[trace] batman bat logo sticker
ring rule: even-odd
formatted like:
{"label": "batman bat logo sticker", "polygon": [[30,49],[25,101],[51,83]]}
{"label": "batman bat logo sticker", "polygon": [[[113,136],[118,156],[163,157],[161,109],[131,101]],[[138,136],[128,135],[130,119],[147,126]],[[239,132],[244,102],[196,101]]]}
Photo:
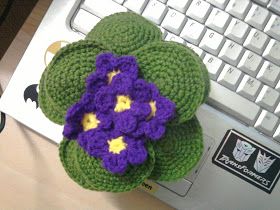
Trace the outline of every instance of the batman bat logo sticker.
{"label": "batman bat logo sticker", "polygon": [[37,88],[38,84],[34,84],[30,85],[25,89],[24,94],[24,99],[27,104],[27,100],[30,99],[31,101],[36,103],[36,110],[39,107],[38,102],[38,95]]}

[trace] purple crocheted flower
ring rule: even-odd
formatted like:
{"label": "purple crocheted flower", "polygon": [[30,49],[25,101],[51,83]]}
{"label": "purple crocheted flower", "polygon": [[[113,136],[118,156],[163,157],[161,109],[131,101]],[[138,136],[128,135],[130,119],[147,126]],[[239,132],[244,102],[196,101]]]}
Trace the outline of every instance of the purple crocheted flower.
{"label": "purple crocheted flower", "polygon": [[126,111],[116,114],[114,118],[115,128],[123,133],[128,134],[129,134],[135,131],[138,125],[137,118],[135,116],[134,117],[130,111]]}
{"label": "purple crocheted flower", "polygon": [[101,87],[105,86],[114,82],[118,75],[125,75],[129,78],[133,80],[137,79],[138,75],[138,66],[135,57],[131,56],[123,56],[117,57],[115,56],[111,53],[105,53],[98,55],[96,58],[96,70],[94,73],[90,74],[86,81],[87,85],[86,88],[88,92],[96,93]]}
{"label": "purple crocheted flower", "polygon": [[174,117],[175,111],[175,104],[170,100],[160,95],[158,88],[153,84],[149,83],[142,79],[139,79],[134,82],[133,87],[131,99],[135,101],[132,105],[131,110],[133,115],[137,117],[139,121],[143,121],[141,128],[138,126],[134,133],[131,134],[134,136],[138,136],[144,132],[145,136],[153,140],[158,140],[164,136],[165,130],[165,124]]}
{"label": "purple crocheted flower", "polygon": [[95,129],[110,129],[112,124],[112,117],[109,112],[105,114],[100,112],[96,112],[96,106],[94,102],[94,98],[92,94],[90,93],[85,93],[79,101],[68,109],[65,119],[66,122],[64,126],[63,135],[70,140],[73,139],[77,139],[79,134],[88,130]]}
{"label": "purple crocheted flower", "polygon": [[111,87],[107,86],[100,88],[98,92],[95,95],[94,99],[94,103],[98,112],[107,113],[111,110],[112,110],[115,105],[116,101],[115,92]]}
{"label": "purple crocheted flower", "polygon": [[148,154],[145,145],[146,138],[153,140],[158,140],[163,137],[165,130],[165,124],[172,119],[175,113],[175,104],[168,99],[160,95],[158,88],[154,84],[149,83],[142,79],[137,79],[138,69],[136,59],[132,56],[126,56],[116,57],[110,53],[105,53],[99,55],[96,59],[96,71],[88,76],[86,91],[78,102],[68,109],[65,120],[66,121],[63,132],[64,136],[69,139],[76,139],[79,145],[92,157],[102,159],[103,167],[112,173],[117,174],[123,174],[129,165],[135,165],[142,164],[146,159]]}
{"label": "purple crocheted flower", "polygon": [[148,153],[145,146],[145,141],[142,139],[137,139],[124,135],[120,132],[116,130],[111,131],[95,130],[91,130],[81,134],[78,140],[79,145],[91,156],[102,159],[102,163],[104,168],[110,172],[114,174],[123,174],[126,170],[129,165],[138,165],[144,163],[148,156]]}

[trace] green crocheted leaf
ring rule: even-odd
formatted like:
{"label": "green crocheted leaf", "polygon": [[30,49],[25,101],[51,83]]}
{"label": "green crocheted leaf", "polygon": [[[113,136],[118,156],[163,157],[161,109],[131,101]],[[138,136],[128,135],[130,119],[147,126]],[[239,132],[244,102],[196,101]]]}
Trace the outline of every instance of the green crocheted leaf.
{"label": "green crocheted leaf", "polygon": [[126,173],[123,175],[114,175],[110,173],[101,166],[101,160],[91,157],[85,153],[83,149],[74,140],[70,141],[64,139],[61,143],[59,148],[61,161],[68,175],[76,182],[83,187],[89,189],[98,191],[119,192],[129,191],[135,188],[141,184],[151,173],[153,169],[155,161],[155,155],[151,143],[148,143],[147,147],[149,154],[149,156],[145,163],[139,166],[130,166]]}
{"label": "green crocheted leaf", "polygon": [[165,137],[158,142],[153,145],[156,156],[155,155],[156,160],[153,172],[149,178],[150,179],[161,181],[170,181],[179,179],[184,177],[199,161],[203,151],[203,138],[202,129],[196,117],[194,117],[186,123],[174,126],[169,126],[166,133]]}
{"label": "green crocheted leaf", "polygon": [[51,121],[59,123],[60,122],[62,123],[64,119],[64,118],[61,114],[57,114],[62,112],[61,111],[56,109],[56,107],[52,104],[54,103],[50,103],[50,100],[46,97],[45,84],[44,85],[45,79],[45,75],[47,71],[48,70],[45,70],[41,77],[40,82],[38,98],[41,110]]}
{"label": "green crocheted leaf", "polygon": [[76,158],[76,151],[77,145],[76,141],[72,140],[71,141],[64,139],[63,140],[59,146],[59,153],[60,159],[65,170],[69,176],[71,178],[80,185],[87,189],[93,189],[86,181],[84,177],[82,176],[80,171],[79,170]]}
{"label": "green crocheted leaf", "polygon": [[85,89],[85,78],[93,71],[95,71],[95,60],[97,55],[108,50],[100,44],[89,40],[82,40],[68,45],[60,50],[55,56],[44,72],[39,85],[39,105],[43,112],[49,119],[58,124],[64,124],[64,117],[68,108],[77,101],[78,101]]}
{"label": "green crocheted leaf", "polygon": [[176,122],[182,123],[185,122],[193,117],[199,105],[203,103],[209,91],[209,82],[208,73],[206,72],[206,68],[198,56],[190,49],[180,44],[173,42],[155,42],[144,46],[136,51],[131,53],[132,55],[136,56],[140,69],[140,75],[147,81],[155,83],[159,89],[162,95],[176,103]]}
{"label": "green crocheted leaf", "polygon": [[106,46],[113,50],[113,52],[119,55],[125,55],[143,46],[148,43],[161,40],[162,35],[160,30],[153,24],[144,18],[134,13],[127,12],[125,13],[119,13],[108,16],[101,20],[87,35],[86,39],[90,40],[94,40],[102,43]]}
{"label": "green crocheted leaf", "polygon": [[[210,79],[209,74],[207,68],[203,62],[200,58],[199,56],[195,56],[196,59],[199,64],[200,64],[202,72],[202,75],[204,79],[205,84],[205,88],[203,100],[202,102],[205,103],[208,97],[210,90]],[[196,54],[190,47],[189,49],[191,50]]]}

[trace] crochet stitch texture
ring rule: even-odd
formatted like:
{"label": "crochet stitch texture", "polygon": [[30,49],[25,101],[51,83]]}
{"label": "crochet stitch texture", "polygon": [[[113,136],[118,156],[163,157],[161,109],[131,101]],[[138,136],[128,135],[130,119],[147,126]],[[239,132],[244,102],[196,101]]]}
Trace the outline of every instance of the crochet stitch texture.
{"label": "crochet stitch texture", "polygon": [[66,138],[71,139],[76,139],[80,146],[92,157],[102,159],[102,166],[113,174],[125,174],[128,165],[139,165],[146,161],[148,153],[145,146],[147,139],[154,141],[160,140],[163,136],[165,132],[165,124],[174,117],[175,109],[175,104],[168,99],[160,95],[159,91],[155,85],[142,79],[138,79],[138,66],[136,60],[133,56],[116,56],[111,53],[102,53],[96,57],[96,71],[90,74],[86,80],[86,91],[82,96],[79,101],[69,108],[65,118],[66,122],[63,133]]}
{"label": "crochet stitch texture", "polygon": [[[117,13],[101,20],[92,30],[85,39],[68,45],[60,50],[46,68],[41,78],[39,88],[39,105],[45,115],[52,121],[61,125],[65,124],[64,133],[66,137],[60,144],[59,153],[61,161],[67,173],[73,180],[86,189],[101,191],[120,192],[131,190],[138,186],[146,179],[166,181],[176,180],[186,176],[200,159],[203,149],[203,139],[202,130],[198,121],[195,116],[195,111],[206,99],[209,93],[210,85],[207,69],[201,60],[192,50],[181,44],[163,41],[159,29],[141,16],[131,13]],[[97,88],[91,81],[97,79],[92,76],[96,69],[98,56],[112,53],[119,56],[129,55],[135,58],[138,65],[139,85],[141,87],[141,80],[155,85],[162,96],[173,102],[176,106],[176,117],[167,125],[165,135],[154,142],[144,140],[147,153],[146,161],[138,165],[128,165],[125,171],[121,170],[116,175],[105,169],[101,159],[90,155],[85,148],[85,143],[90,137],[86,136],[79,138],[77,133],[81,132],[82,118],[77,122],[80,122],[79,129],[75,135],[68,125],[67,110],[80,100],[88,89],[93,90]],[[83,112],[86,120],[90,122],[89,129],[98,125],[107,126],[102,122],[106,117],[95,116],[87,112]],[[116,141],[104,141],[105,146],[110,142],[113,146],[109,150],[117,153],[126,147],[125,139],[112,138]],[[114,79],[118,78],[119,70],[117,69],[107,75],[110,83],[114,84]],[[146,107],[149,112],[145,112],[145,106],[139,109],[141,113],[151,113],[151,107],[156,107],[155,103]],[[99,102],[104,99],[101,97],[96,104],[100,104],[100,110],[107,104]],[[126,109],[122,106],[118,106],[115,111]],[[122,97],[118,98],[120,103],[128,98]],[[130,129],[131,122],[127,124],[125,129]],[[98,91],[92,91],[93,96]],[[149,138],[153,138],[151,131]]]}

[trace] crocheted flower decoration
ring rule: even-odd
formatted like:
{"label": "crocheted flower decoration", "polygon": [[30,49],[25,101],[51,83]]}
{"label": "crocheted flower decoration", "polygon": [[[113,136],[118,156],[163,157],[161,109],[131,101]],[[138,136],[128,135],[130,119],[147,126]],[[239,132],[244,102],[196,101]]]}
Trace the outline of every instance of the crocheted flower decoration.
{"label": "crocheted flower decoration", "polygon": [[60,159],[67,174],[83,188],[100,191],[121,192],[131,190],[139,186],[146,179],[165,181],[176,180],[186,176],[200,159],[203,149],[203,135],[199,122],[195,116],[196,109],[207,99],[210,87],[210,83],[207,69],[201,60],[193,51],[182,44],[163,41],[161,31],[149,21],[138,15],[129,12],[114,14],[104,18],[90,31],[85,40],[81,40],[70,44],[61,49],[54,57],[43,73],[39,86],[39,106],[47,118],[56,123],[64,126],[63,133],[65,137],[60,144],[59,151]]}
{"label": "crocheted flower decoration", "polygon": [[92,131],[86,132],[82,134],[78,141],[79,145],[87,149],[89,155],[97,158],[101,158],[102,160],[103,167],[110,172],[114,174],[124,174],[129,164],[135,166],[139,165],[145,162],[148,156],[147,150],[145,146],[145,141],[142,139],[135,139],[126,135],[121,134],[120,132],[115,130],[106,132],[101,130],[97,131],[93,129]]}
{"label": "crocheted flower decoration", "polygon": [[102,53],[96,57],[96,71],[89,75],[86,81],[86,91],[78,102],[69,108],[66,115],[63,133],[66,138],[71,139],[76,139],[81,147],[91,156],[102,159],[104,168],[113,173],[123,174],[129,164],[134,165],[138,165],[144,162],[147,157],[147,152],[145,148],[145,142],[147,138],[151,140],[158,140],[164,135],[165,129],[165,124],[174,117],[175,109],[175,103],[160,95],[159,91],[155,85],[142,79],[138,79],[138,66],[136,60],[133,56],[115,56],[111,53]]}

